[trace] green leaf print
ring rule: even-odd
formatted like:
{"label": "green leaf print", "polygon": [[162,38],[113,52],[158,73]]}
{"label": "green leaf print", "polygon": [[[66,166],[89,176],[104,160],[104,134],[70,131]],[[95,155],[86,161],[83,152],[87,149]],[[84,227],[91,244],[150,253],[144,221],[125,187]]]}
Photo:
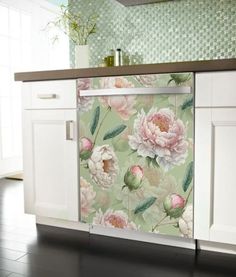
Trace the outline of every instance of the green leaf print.
{"label": "green leaf print", "polygon": [[123,124],[120,125],[110,130],[104,135],[103,140],[105,140],[110,139],[115,137],[124,131],[127,126]]}
{"label": "green leaf print", "polygon": [[92,151],[82,151],[84,152],[80,153],[80,157],[82,161],[84,160],[88,160],[91,156],[92,155]]}
{"label": "green leaf print", "polygon": [[90,131],[92,135],[94,134],[98,124],[100,116],[100,106],[97,106],[94,112],[91,123],[90,127]]}
{"label": "green leaf print", "polygon": [[170,74],[171,79],[169,80],[168,85],[169,85],[173,80],[175,84],[178,85],[179,85],[186,82],[190,80],[191,76],[191,74],[184,74],[172,73],[174,74]]}
{"label": "green leaf print", "polygon": [[155,158],[146,157],[146,160],[149,168],[152,164],[153,167],[159,168],[160,167],[156,160],[157,155],[156,157],[155,155]]}
{"label": "green leaf print", "polygon": [[155,197],[149,197],[139,204],[138,205],[135,209],[134,212],[134,214],[137,214],[143,212],[153,205],[155,202],[157,198]]}
{"label": "green leaf print", "polygon": [[188,189],[188,188],[192,181],[193,177],[194,165],[193,161],[191,162],[190,162],[186,169],[186,171],[183,181],[182,186],[185,193]]}
{"label": "green leaf print", "polygon": [[182,110],[186,110],[188,108],[192,108],[193,106],[193,97],[189,98],[191,99],[186,99],[182,105],[181,108]]}

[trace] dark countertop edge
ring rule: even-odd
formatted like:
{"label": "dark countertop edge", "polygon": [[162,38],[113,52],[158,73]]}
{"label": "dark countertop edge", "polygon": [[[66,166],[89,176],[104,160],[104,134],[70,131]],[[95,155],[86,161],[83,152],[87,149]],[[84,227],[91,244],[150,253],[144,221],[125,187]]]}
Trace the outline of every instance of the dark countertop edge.
{"label": "dark countertop edge", "polygon": [[37,81],[56,80],[71,79],[84,78],[95,77],[116,76],[120,76],[150,74],[170,73],[189,72],[200,72],[215,71],[236,70],[236,59],[222,59],[220,60],[207,60],[197,61],[177,62],[171,63],[149,64],[137,65],[114,67],[86,68],[87,69],[72,69],[56,70],[46,71],[24,72],[15,73],[15,81],[21,81],[25,82],[30,81]]}

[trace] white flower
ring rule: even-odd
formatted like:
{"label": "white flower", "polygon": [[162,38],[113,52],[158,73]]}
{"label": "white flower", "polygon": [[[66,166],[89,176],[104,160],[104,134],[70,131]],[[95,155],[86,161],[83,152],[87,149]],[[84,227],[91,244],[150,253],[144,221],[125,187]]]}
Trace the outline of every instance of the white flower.
{"label": "white flower", "polygon": [[128,216],[125,212],[121,210],[113,211],[112,209],[108,209],[103,215],[103,213],[100,209],[96,214],[93,220],[93,224],[97,225],[101,225],[107,227],[115,228],[126,229],[136,230],[137,228],[135,224],[136,223],[130,222],[129,223]]}
{"label": "white flower", "polygon": [[192,205],[188,205],[185,210],[184,212],[179,220],[179,227],[180,231],[184,237],[189,238],[193,237],[192,236],[193,222],[193,207]]}
{"label": "white flower", "polygon": [[88,161],[88,165],[91,176],[95,183],[105,189],[109,188],[114,182],[118,172],[118,163],[117,158],[114,152],[110,146],[108,145],[102,145],[104,146],[99,146],[94,148],[93,152],[89,160]]}
{"label": "white flower", "polygon": [[86,181],[83,177],[80,177],[80,188],[81,206],[81,214],[83,218],[86,218],[90,212],[91,214],[92,210],[93,212],[92,205],[96,196],[96,192],[93,189],[92,185]]}

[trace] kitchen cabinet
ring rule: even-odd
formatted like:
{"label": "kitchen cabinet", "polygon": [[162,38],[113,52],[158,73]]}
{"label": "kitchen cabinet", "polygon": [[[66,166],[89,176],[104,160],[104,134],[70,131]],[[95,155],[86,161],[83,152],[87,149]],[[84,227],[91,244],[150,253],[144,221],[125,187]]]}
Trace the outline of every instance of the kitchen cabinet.
{"label": "kitchen cabinet", "polygon": [[[60,82],[50,82],[49,87],[46,81],[43,85],[35,83],[24,84],[23,89],[23,97],[25,103],[33,103],[32,106],[26,105],[23,114],[23,129],[24,174],[25,211],[36,215],[54,218],[74,221],[78,221],[79,213],[78,162],[78,151],[77,132],[78,116],[77,111],[72,105],[72,109],[61,109],[61,88],[58,90],[60,83],[69,96],[74,99],[76,94],[75,85],[76,81],[70,81],[69,86],[65,87],[63,81]],[[34,103],[39,108],[35,110]],[[48,109],[49,105],[54,108]],[[33,102],[28,100],[33,98]],[[37,94],[33,93],[37,90]]]}
{"label": "kitchen cabinet", "polygon": [[221,72],[217,73],[204,73],[196,75],[196,100],[195,129],[195,184],[194,203],[195,207],[194,218],[194,238],[196,239],[224,243],[236,244],[236,221],[234,205],[236,192],[235,169],[236,145],[236,83],[236,72]]}
{"label": "kitchen cabinet", "polygon": [[[223,61],[205,61],[197,62],[134,66],[114,68],[103,68],[21,73],[16,73],[16,80],[23,81],[23,125],[25,192],[25,212],[36,214],[36,223],[86,231],[90,233],[191,248],[195,248],[194,239],[200,240],[198,246],[208,249],[216,248],[226,252],[228,247],[236,247],[236,221],[233,208],[236,189],[234,174],[234,165],[236,132],[236,68],[235,59]],[[156,112],[164,107],[173,112],[176,118],[184,123],[188,148],[187,156],[183,155],[185,162],[165,170],[162,162],[159,166],[153,161],[128,150],[130,137],[134,137],[142,128],[134,128],[138,113],[142,112],[145,118],[153,105]],[[170,194],[179,194],[178,200],[184,199],[190,207],[182,219],[166,216],[166,212],[171,213],[167,206]],[[195,97],[190,93],[184,93],[175,97],[172,93],[153,97],[153,89],[169,91],[187,89],[193,85],[191,80],[179,78],[179,73],[169,74],[173,71],[180,72],[195,71]],[[139,190],[130,190],[124,177],[132,167],[141,181],[135,180],[135,185],[140,186]],[[168,121],[162,122],[163,117],[155,117],[154,124],[163,130],[167,129]],[[106,179],[101,173],[112,173]],[[192,182],[192,170],[194,160],[194,179]],[[118,102],[113,101],[115,96],[120,97]],[[182,186],[187,177],[188,181]],[[166,202],[166,209],[162,203]],[[92,163],[88,164],[91,157]],[[192,226],[192,214],[194,222]],[[79,88],[79,99],[77,94]]]}

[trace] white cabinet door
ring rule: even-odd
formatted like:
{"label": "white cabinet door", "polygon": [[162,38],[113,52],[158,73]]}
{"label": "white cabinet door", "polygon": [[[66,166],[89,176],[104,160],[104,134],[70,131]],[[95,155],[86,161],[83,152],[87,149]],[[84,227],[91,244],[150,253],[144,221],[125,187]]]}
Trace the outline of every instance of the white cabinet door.
{"label": "white cabinet door", "polygon": [[78,164],[77,159],[78,155],[77,128],[77,110],[26,110],[22,113],[24,117],[23,121],[24,145],[23,149],[24,153],[24,164],[25,212],[35,214],[41,216],[68,220],[77,221],[79,217],[78,200],[79,202],[78,173]]}
{"label": "white cabinet door", "polygon": [[196,99],[195,103],[196,107],[236,107],[236,92],[235,94],[236,86],[236,71],[224,71],[222,72],[205,72],[196,74]]}
{"label": "white cabinet door", "polygon": [[236,168],[235,164],[236,156],[236,108],[200,108],[196,110],[195,124],[196,122],[195,141],[195,191],[194,196],[195,200],[194,225],[194,238],[197,239],[214,241],[218,242],[236,244],[236,218],[235,213],[236,191]]}

